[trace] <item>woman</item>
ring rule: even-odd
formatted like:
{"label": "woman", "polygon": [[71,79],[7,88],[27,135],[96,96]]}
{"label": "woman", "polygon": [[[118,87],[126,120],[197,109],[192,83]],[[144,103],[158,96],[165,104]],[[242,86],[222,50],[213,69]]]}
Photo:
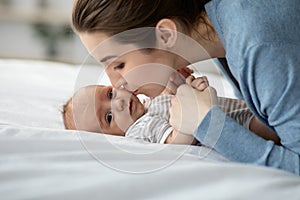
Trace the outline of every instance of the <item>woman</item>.
{"label": "woman", "polygon": [[[148,59],[149,63],[155,63],[153,71],[171,68],[177,69],[188,64],[210,58],[224,58],[221,63],[221,69],[239,91],[239,96],[244,99],[251,110],[261,121],[276,132],[281,139],[282,147],[266,141],[246,130],[226,116],[218,107],[213,104],[216,94],[210,92],[211,88],[201,93],[194,93],[190,87],[181,86],[177,95],[177,100],[184,102],[192,102],[185,106],[190,106],[184,113],[188,116],[181,116],[182,112],[178,112],[178,102],[174,100],[171,110],[171,124],[182,132],[193,134],[202,143],[213,147],[231,160],[268,166],[285,170],[299,175],[300,167],[300,106],[298,102],[300,98],[300,77],[300,59],[298,55],[300,51],[300,25],[300,8],[298,0],[272,0],[260,1],[236,0],[232,1],[212,0],[141,0],[137,1],[133,0],[78,0],[74,2],[73,19],[73,25],[84,44],[93,56],[107,66],[106,71],[115,87],[122,85],[127,89],[135,93],[143,93],[149,96],[157,96],[162,89],[161,85],[166,83],[171,71],[166,70],[165,81],[159,82],[155,79],[149,84],[140,80],[136,81],[131,77],[148,77],[147,82],[157,77],[148,74],[134,73],[131,69],[137,67],[135,60],[141,56]],[[195,103],[201,106],[193,121],[188,118],[196,108]],[[187,100],[186,95],[195,95],[198,102]],[[100,47],[107,47],[107,53],[102,48],[92,51],[100,42]],[[211,139],[216,133],[221,134],[215,139]],[[121,46],[127,49],[120,53]],[[147,30],[142,27],[155,27]],[[125,32],[132,29],[138,31]],[[108,40],[111,36],[115,36],[112,40]],[[120,44],[118,48],[111,47]]]}

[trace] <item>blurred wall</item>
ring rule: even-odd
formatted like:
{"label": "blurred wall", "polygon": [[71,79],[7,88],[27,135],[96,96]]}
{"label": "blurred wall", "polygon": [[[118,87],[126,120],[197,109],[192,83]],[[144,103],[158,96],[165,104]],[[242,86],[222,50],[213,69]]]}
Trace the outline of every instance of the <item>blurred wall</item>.
{"label": "blurred wall", "polygon": [[70,27],[72,4],[73,0],[0,0],[0,58],[17,58],[38,59],[76,63],[81,63],[88,54],[77,36],[73,32]]}

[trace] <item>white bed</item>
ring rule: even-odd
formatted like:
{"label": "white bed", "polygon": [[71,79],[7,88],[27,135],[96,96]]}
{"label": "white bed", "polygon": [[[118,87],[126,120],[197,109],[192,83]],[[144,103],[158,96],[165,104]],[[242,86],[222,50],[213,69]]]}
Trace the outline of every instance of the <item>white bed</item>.
{"label": "white bed", "polygon": [[[0,60],[0,200],[17,199],[138,199],[236,199],[300,199],[300,177],[278,170],[269,168],[230,162],[215,152],[202,147],[192,147],[181,145],[142,144],[131,141],[124,138],[84,132],[63,130],[62,118],[60,112],[63,104],[79,86],[91,83],[102,73],[100,68],[86,68],[84,72],[79,67],[58,63],[23,60]],[[215,73],[206,72],[211,84],[218,87],[219,94],[231,97],[232,93],[227,83]],[[78,74],[82,75],[90,71],[90,78],[78,79]]]}

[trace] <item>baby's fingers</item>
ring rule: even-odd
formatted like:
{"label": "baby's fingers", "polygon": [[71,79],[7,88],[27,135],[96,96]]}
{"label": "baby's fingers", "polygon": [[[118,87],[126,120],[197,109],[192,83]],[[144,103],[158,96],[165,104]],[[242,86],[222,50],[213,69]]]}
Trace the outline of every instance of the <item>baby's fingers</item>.
{"label": "baby's fingers", "polygon": [[177,73],[178,72],[182,75],[183,75],[184,78],[186,78],[192,74],[193,72],[193,70],[187,67],[184,67],[177,69]]}

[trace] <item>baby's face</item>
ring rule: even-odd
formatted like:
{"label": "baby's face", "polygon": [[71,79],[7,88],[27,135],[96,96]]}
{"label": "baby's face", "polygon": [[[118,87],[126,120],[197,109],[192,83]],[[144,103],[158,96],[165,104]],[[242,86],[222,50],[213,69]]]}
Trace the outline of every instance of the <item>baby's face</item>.
{"label": "baby's face", "polygon": [[109,134],[114,135],[119,135],[124,136],[127,129],[139,118],[145,113],[144,107],[137,97],[129,92],[123,89],[114,89],[110,86],[89,86],[79,90],[73,97],[73,114],[74,122],[76,129]]}

